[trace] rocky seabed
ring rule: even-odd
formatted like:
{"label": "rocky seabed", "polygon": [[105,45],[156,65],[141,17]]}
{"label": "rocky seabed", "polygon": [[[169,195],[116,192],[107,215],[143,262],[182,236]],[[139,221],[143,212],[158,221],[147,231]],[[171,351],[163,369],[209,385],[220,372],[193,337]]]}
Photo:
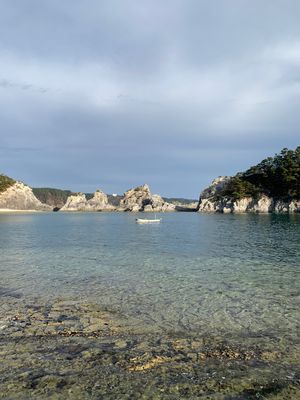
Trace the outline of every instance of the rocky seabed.
{"label": "rocky seabed", "polygon": [[284,344],[267,341],[259,345],[233,341],[228,338],[212,335],[204,336],[199,332],[189,336],[181,332],[143,333],[126,317],[102,308],[99,305],[78,299],[60,298],[45,301],[41,299],[27,299],[16,292],[3,288],[0,292],[0,399],[176,399],[212,399],[216,400],[245,399],[293,400],[299,398],[300,392],[299,377],[296,366],[299,355],[293,348],[284,347]]}

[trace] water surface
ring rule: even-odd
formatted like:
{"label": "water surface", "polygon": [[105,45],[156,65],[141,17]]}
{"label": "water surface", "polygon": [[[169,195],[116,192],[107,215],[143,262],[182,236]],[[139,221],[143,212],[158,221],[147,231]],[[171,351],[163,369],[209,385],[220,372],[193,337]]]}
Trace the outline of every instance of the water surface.
{"label": "water surface", "polygon": [[[138,214],[127,213],[43,213],[39,214],[0,214],[0,268],[2,301],[8,293],[25,301],[51,302],[58,298],[78,299],[83,302],[98,304],[108,311],[116,313],[126,319],[134,334],[170,335],[188,338],[216,338],[238,346],[255,346],[268,351],[298,354],[300,268],[300,215],[237,215],[182,213],[161,214],[163,221],[160,225],[139,225],[134,222]],[[286,368],[283,372],[286,377],[289,369],[295,375],[297,371],[294,361],[289,364],[285,359]]]}

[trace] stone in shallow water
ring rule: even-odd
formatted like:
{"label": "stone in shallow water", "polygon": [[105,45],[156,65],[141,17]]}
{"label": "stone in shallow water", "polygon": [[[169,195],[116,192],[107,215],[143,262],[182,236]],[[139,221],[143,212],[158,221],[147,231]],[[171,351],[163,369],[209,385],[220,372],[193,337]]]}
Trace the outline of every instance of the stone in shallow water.
{"label": "stone in shallow water", "polygon": [[114,344],[117,349],[124,349],[128,347],[127,341],[120,339],[118,340],[117,340]]}
{"label": "stone in shallow water", "polygon": [[[214,399],[224,399],[225,395],[238,399],[251,398],[257,393],[270,399],[296,399],[300,391],[294,367],[299,355],[285,347],[285,352],[280,351],[278,342],[252,342],[256,347],[239,344],[237,340],[225,342],[221,336],[199,337],[194,333],[192,338],[185,334],[171,335],[136,333],[129,320],[124,322],[118,315],[103,311],[96,304],[86,305],[76,302],[60,308],[59,313],[54,314],[52,303],[43,305],[38,311],[12,299],[9,307],[1,317],[1,321],[9,321],[12,325],[5,329],[0,341],[0,393],[9,393],[11,398],[21,398],[44,399],[48,398],[81,399],[88,398],[137,399],[147,398],[172,399],[209,398],[213,393]],[[92,321],[97,327],[96,331],[86,332],[74,328],[80,323],[88,328]],[[274,375],[279,379],[274,384]],[[48,310],[45,314],[39,310]],[[65,326],[66,322],[72,326]]]}

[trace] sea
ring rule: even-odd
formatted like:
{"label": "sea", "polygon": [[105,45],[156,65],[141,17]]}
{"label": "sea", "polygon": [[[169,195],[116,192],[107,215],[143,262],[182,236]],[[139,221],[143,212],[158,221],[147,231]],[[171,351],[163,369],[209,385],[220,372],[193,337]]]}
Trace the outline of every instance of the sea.
{"label": "sea", "polygon": [[[275,378],[280,381],[275,387],[275,395],[285,385],[290,387],[293,393],[299,383],[299,369],[297,363],[299,354],[300,246],[300,214],[211,214],[184,212],[157,214],[162,220],[161,224],[141,225],[136,223],[135,218],[152,216],[136,213],[57,213],[10,213],[0,214],[0,304],[10,296],[25,302],[49,303],[57,299],[74,299],[84,303],[95,304],[127,321],[128,335],[144,335],[148,337],[192,339],[199,338],[211,344],[215,337],[220,354],[220,343],[228,349],[241,349],[267,355],[247,362],[247,357],[232,356],[232,369],[244,369],[246,380],[256,369],[259,373],[255,380],[266,371],[268,389]],[[229,388],[225,398],[245,399],[255,395],[255,385],[231,397]],[[230,356],[216,356],[216,365],[226,364]],[[164,392],[159,398],[177,398],[175,394]],[[273,393],[256,390],[261,399]],[[199,398],[191,395],[178,394],[179,398]]]}

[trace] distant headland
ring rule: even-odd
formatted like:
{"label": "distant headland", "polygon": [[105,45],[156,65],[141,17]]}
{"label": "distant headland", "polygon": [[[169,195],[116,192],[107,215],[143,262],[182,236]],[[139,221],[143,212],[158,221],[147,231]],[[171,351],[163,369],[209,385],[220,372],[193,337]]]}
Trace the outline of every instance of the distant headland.
{"label": "distant headland", "polygon": [[94,194],[76,193],[66,190],[47,188],[31,188],[27,185],[2,174],[0,176],[0,211],[63,211],[67,212],[76,211],[96,211],[163,212],[185,211],[206,212],[237,213],[253,212],[258,213],[267,213],[271,212],[284,213],[300,213],[300,146],[294,150],[284,149],[273,157],[269,157],[244,172],[239,172],[234,177],[220,176],[214,180],[210,186],[201,192],[199,201],[184,199],[170,199],[164,198],[157,194],[152,194],[149,186],[146,184],[127,190],[123,196],[106,194],[100,189],[96,190]]}

